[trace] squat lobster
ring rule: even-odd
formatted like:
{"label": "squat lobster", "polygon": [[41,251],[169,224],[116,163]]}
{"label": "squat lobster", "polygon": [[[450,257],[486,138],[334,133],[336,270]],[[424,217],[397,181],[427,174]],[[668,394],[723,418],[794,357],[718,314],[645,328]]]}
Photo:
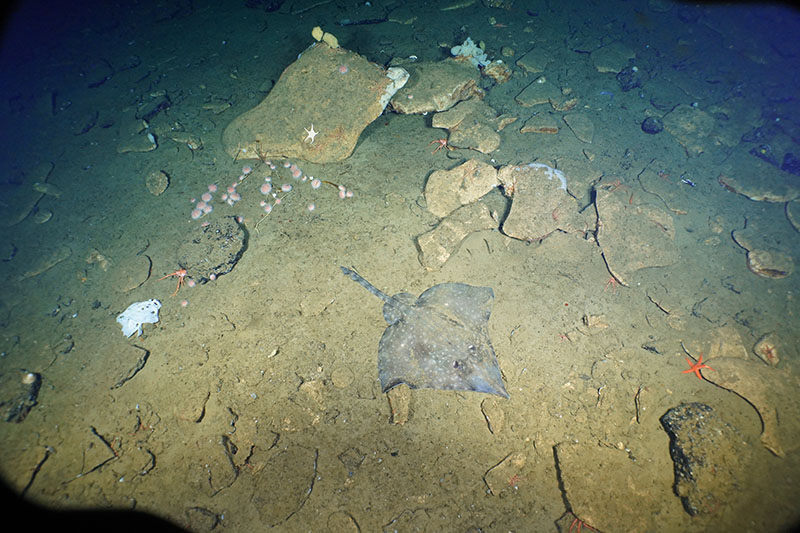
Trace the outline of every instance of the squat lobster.
{"label": "squat lobster", "polygon": [[170,296],[175,296],[178,292],[180,288],[184,283],[184,279],[187,275],[187,271],[184,267],[172,273],[166,275],[158,279],[158,281],[165,279],[168,277],[175,276],[178,278],[177,286],[175,292]]}
{"label": "squat lobster", "polygon": [[438,143],[438,145],[432,153],[433,154],[444,148],[448,148],[446,149],[451,150],[453,149],[448,145],[447,139],[443,138],[442,139],[438,139],[434,140],[429,143],[429,146]]}

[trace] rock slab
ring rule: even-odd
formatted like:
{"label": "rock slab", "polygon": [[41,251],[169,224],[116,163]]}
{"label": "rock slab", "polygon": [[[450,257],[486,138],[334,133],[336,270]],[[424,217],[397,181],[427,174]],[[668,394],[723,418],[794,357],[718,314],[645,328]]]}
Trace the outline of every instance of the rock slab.
{"label": "rock slab", "polygon": [[441,62],[425,62],[400,65],[407,69],[410,74],[409,82],[391,99],[392,110],[402,114],[420,114],[430,112],[440,112],[448,110],[461,101],[473,98],[483,98],[484,93],[478,86],[480,75],[478,71],[468,63],[449,59]]}
{"label": "rock slab", "polygon": [[721,357],[709,360],[710,367],[714,368],[714,372],[708,372],[706,379],[718,386],[731,391],[743,398],[757,410],[762,422],[762,430],[760,438],[762,445],[779,458],[796,450],[800,445],[796,437],[800,432],[800,379],[790,374],[779,371],[761,362]]}
{"label": "rock slab", "polygon": [[675,479],[674,491],[681,499],[684,509],[692,516],[715,513],[722,504],[730,499],[737,492],[738,484],[736,473],[744,471],[751,454],[748,446],[742,443],[742,438],[734,428],[723,420],[710,406],[696,402],[681,404],[667,411],[659,420],[670,437],[670,455],[674,463]]}
{"label": "rock slab", "polygon": [[635,272],[645,268],[669,266],[679,261],[680,257],[675,240],[675,227],[673,217],[662,209],[649,205],[634,206],[626,189],[618,188],[596,188],[595,205],[598,217],[597,240],[610,273],[620,283],[625,286],[629,285]]}
{"label": "rock slab", "polygon": [[445,112],[436,114],[432,120],[432,126],[436,128],[444,128],[449,130],[448,147],[453,148],[462,148],[475,150],[487,155],[500,147],[501,138],[498,133],[507,125],[515,121],[516,117],[504,116],[498,116],[496,111],[481,100],[471,100],[458,103],[455,107]]}
{"label": "rock slab", "polygon": [[247,247],[248,235],[243,225],[239,223],[232,217],[223,217],[204,226],[200,226],[188,234],[188,239],[177,249],[177,263],[187,270],[189,277],[200,283],[205,283],[231,271],[241,258]]}
{"label": "rock slab", "polygon": [[579,215],[577,201],[567,193],[567,177],[560,171],[540,163],[531,163],[527,165],[511,165],[503,167],[498,171],[498,179],[502,184],[505,194],[512,197],[513,201],[510,211],[502,226],[503,233],[513,238],[528,241],[540,241],[559,229],[566,232],[579,231],[584,227],[583,218]]}
{"label": "rock slab", "polygon": [[646,531],[649,517],[661,511],[659,502],[652,497],[653,487],[652,479],[657,478],[654,463],[646,461],[635,462],[624,451],[590,444],[563,442],[554,447],[560,483],[564,496],[573,514],[590,530],[599,531],[637,532]]}
{"label": "rock slab", "polygon": [[487,207],[481,201],[461,207],[440,221],[439,225],[434,229],[419,236],[417,240],[419,251],[419,261],[429,271],[437,270],[443,266],[450,257],[458,251],[462,241],[471,233],[482,230],[496,228],[497,224],[492,217]]}
{"label": "rock slab", "polygon": [[475,159],[472,159],[450,170],[437,170],[430,175],[426,184],[424,193],[428,209],[431,213],[439,217],[444,217],[460,207],[475,202],[498,185],[496,169],[488,164]]}
{"label": "rock slab", "polygon": [[[272,157],[297,158],[310,162],[323,163],[340,161],[352,154],[361,132],[382,113],[391,98],[407,81],[409,73],[398,67],[384,69],[356,53],[340,48],[332,48],[324,42],[318,42],[306,49],[297,60],[286,68],[272,90],[260,104],[234,119],[223,132],[222,139],[226,153],[237,159],[258,159]],[[317,133],[313,137],[308,133],[312,129]]]}

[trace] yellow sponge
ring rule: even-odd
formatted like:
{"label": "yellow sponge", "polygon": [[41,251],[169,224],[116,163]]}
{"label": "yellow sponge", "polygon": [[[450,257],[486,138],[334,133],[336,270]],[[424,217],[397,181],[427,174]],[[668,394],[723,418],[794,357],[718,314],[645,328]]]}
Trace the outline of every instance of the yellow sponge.
{"label": "yellow sponge", "polygon": [[319,26],[315,26],[312,31],[312,37],[317,41],[323,41],[331,47],[334,48],[338,48],[339,46],[338,39],[333,35],[329,33],[325,32]]}

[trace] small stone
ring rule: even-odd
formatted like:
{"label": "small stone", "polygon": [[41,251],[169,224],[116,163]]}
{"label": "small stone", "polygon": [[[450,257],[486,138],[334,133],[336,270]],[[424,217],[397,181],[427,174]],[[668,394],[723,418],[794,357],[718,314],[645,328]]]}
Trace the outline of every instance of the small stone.
{"label": "small stone", "polygon": [[51,196],[55,198],[60,198],[62,193],[60,189],[55,185],[51,183],[41,182],[35,182],[32,186],[33,190],[40,193]]}
{"label": "small stone", "polygon": [[656,117],[648,117],[642,122],[641,127],[642,131],[649,134],[657,134],[663,131],[664,127],[662,120]]}
{"label": "small stone", "polygon": [[172,132],[168,135],[171,140],[180,144],[185,144],[191,151],[200,150],[203,148],[203,144],[202,139],[190,133],[186,132]]}
{"label": "small stone", "polygon": [[411,394],[410,388],[404,383],[387,391],[387,397],[391,412],[391,423],[398,425],[403,425],[409,420]]}
{"label": "small stone", "polygon": [[590,328],[595,328],[604,329],[609,327],[608,323],[605,319],[605,315],[584,315],[582,319],[584,325]]}
{"label": "small stone", "polygon": [[506,64],[501,61],[493,61],[483,69],[483,74],[493,79],[498,83],[505,83],[512,77],[512,71]]}
{"label": "small stone", "polygon": [[522,452],[514,452],[505,457],[502,461],[487,471],[484,476],[484,481],[489,490],[490,494],[497,496],[504,490],[509,489],[514,489],[519,481],[519,475],[526,463],[527,459],[526,455]]}
{"label": "small stone", "polygon": [[501,118],[497,116],[497,112],[481,100],[471,100],[459,103],[453,108],[445,112],[436,114],[432,120],[432,127],[437,128],[444,128],[449,130],[448,147],[471,149],[487,154],[497,149],[500,145],[501,137],[497,132],[501,129],[501,122],[508,124],[508,117]]}
{"label": "small stone", "polygon": [[43,224],[47,222],[52,218],[53,214],[51,210],[44,208],[35,209],[35,213],[33,215],[33,220],[38,224]]}
{"label": "small stone", "polygon": [[526,73],[541,73],[545,71],[547,66],[552,61],[552,54],[546,49],[542,47],[538,47],[528,52],[516,61],[516,65],[523,69]]}
{"label": "small stone", "polygon": [[498,401],[493,398],[487,398],[482,401],[481,405],[481,409],[486,421],[488,430],[493,434],[496,434],[501,432],[505,426],[505,414]]}
{"label": "small stone", "polygon": [[[716,125],[715,119],[708,113],[693,105],[680,104],[663,117],[664,129],[673,136],[684,149],[688,157],[695,157],[705,152],[709,144],[713,142],[709,138]],[[735,169],[735,164],[732,160],[727,163]]]}
{"label": "small stone", "polygon": [[559,99],[551,97],[549,101],[554,111],[564,112],[572,110],[579,102],[579,99],[575,97],[567,99]]}
{"label": "small stone", "polygon": [[331,381],[334,387],[341,389],[349,387],[355,379],[355,377],[351,369],[345,366],[337,366],[331,373]]}
{"label": "small stone", "polygon": [[109,258],[105,256],[95,249],[93,248],[85,260],[87,264],[97,264],[104,272],[107,271],[112,262]]}
{"label": "small stone", "polygon": [[146,177],[145,182],[147,188],[152,195],[157,196],[163,193],[169,187],[169,177],[164,171],[153,171]]}
{"label": "small stone", "polygon": [[767,333],[759,339],[753,348],[753,352],[764,362],[771,366],[775,366],[780,362],[777,337],[774,333]]}
{"label": "small stone", "polygon": [[587,143],[593,143],[594,126],[593,122],[586,113],[577,112],[564,115],[563,120],[576,137],[582,142]]}
{"label": "small stone", "polygon": [[520,133],[534,133],[557,134],[559,130],[558,122],[556,120],[553,115],[541,113],[543,114],[536,114],[526,121],[520,130]]}
{"label": "small stone", "polygon": [[780,168],[784,171],[790,173],[794,175],[800,176],[800,158],[791,153],[786,153],[784,156],[783,161]]}
{"label": "small stone", "polygon": [[800,232],[800,200],[792,200],[794,201],[787,202],[785,210],[786,212],[786,216],[793,228],[798,232]]}
{"label": "small stone", "polygon": [[633,89],[642,87],[643,79],[641,72],[636,66],[627,66],[618,73],[616,77],[622,91],[627,92]]}
{"label": "small stone", "polygon": [[775,251],[754,249],[748,251],[746,255],[747,263],[748,268],[755,274],[761,277],[769,279],[781,279],[790,275],[793,271],[793,262],[791,256]]}

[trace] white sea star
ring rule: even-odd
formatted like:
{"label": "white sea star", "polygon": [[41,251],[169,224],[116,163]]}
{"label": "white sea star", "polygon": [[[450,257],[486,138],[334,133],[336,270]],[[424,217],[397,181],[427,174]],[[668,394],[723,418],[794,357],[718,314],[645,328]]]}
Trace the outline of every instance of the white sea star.
{"label": "white sea star", "polygon": [[304,142],[308,142],[310,139],[310,143],[313,144],[315,138],[319,133],[320,132],[314,130],[314,126],[312,122],[310,129],[304,129],[307,136]]}

